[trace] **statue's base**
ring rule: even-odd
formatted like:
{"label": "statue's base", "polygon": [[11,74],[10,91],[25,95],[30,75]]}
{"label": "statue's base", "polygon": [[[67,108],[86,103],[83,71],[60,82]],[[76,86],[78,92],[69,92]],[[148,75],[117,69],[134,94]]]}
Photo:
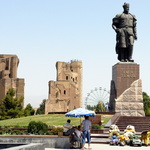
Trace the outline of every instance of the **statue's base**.
{"label": "statue's base", "polygon": [[115,112],[120,112],[121,116],[145,116],[145,114],[143,108],[144,108],[143,105],[142,88],[142,83],[140,79],[135,81],[131,84],[130,88],[129,88],[122,93],[115,101]]}
{"label": "statue's base", "polygon": [[111,94],[110,92],[110,111],[113,112],[120,112],[122,116],[145,116],[145,114],[143,109],[143,105],[142,86],[142,82],[139,78],[139,65],[135,63],[131,62],[120,62],[113,66],[112,71]]}
{"label": "statue's base", "polygon": [[112,67],[112,79],[115,83],[115,87],[117,92],[116,94],[118,94],[115,96],[119,97],[126,89],[128,89],[133,82],[139,79],[139,65],[135,63],[131,62],[120,62],[116,64]]}

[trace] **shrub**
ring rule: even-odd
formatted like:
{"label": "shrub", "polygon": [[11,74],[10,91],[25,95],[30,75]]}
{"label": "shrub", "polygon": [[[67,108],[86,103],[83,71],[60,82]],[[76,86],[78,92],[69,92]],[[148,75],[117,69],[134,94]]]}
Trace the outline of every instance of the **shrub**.
{"label": "shrub", "polygon": [[31,121],[28,126],[28,133],[39,135],[42,135],[47,133],[48,129],[48,125],[40,121],[36,122],[35,121]]}
{"label": "shrub", "polygon": [[28,135],[28,130],[24,130],[23,134],[26,135]]}
{"label": "shrub", "polygon": [[146,112],[145,110],[145,113],[146,115],[150,115],[150,110],[149,108]]}
{"label": "shrub", "polygon": [[2,130],[0,130],[0,135],[3,135],[5,132]]}
{"label": "shrub", "polygon": [[12,130],[11,134],[14,135],[23,135],[23,131],[17,130]]}
{"label": "shrub", "polygon": [[7,128],[2,129],[3,133],[6,134],[10,134],[11,136],[12,130],[12,129],[7,127]]}
{"label": "shrub", "polygon": [[101,127],[101,126],[97,124],[93,124],[95,125],[92,125],[92,129],[100,129]]}

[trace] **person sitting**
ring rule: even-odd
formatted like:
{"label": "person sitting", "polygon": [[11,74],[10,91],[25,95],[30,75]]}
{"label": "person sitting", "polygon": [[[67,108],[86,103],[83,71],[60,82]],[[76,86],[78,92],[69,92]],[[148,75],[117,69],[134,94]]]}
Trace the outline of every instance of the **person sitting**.
{"label": "person sitting", "polygon": [[77,145],[74,146],[77,146],[79,148],[81,148],[82,139],[82,135],[83,135],[81,130],[81,126],[79,125],[76,129],[75,127],[75,131],[73,133],[73,142],[77,142]]}
{"label": "person sitting", "polygon": [[63,127],[64,127],[63,135],[66,136],[68,136],[72,134],[75,130],[73,126],[74,125],[69,124],[71,123],[71,120],[69,118],[66,123],[65,123]]}
{"label": "person sitting", "polygon": [[69,118],[65,124],[64,123],[64,128],[63,135],[65,136],[69,136],[70,138],[70,145],[72,148],[73,144],[73,134],[75,130],[74,126],[70,124],[71,122],[71,121]]}

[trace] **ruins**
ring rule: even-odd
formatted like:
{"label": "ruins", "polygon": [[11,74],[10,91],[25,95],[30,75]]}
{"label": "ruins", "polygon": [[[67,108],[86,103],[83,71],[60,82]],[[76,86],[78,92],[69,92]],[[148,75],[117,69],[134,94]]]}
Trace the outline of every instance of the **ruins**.
{"label": "ruins", "polygon": [[49,81],[49,88],[48,99],[45,104],[45,114],[56,112],[67,112],[73,109],[77,108],[82,107],[82,62],[77,60],[72,61],[68,63],[59,61],[56,63],[57,77],[56,81]]}
{"label": "ruins", "polygon": [[[18,78],[17,75],[17,70],[19,62],[19,60],[17,56],[15,55],[0,55],[0,100],[4,98],[7,92],[10,88],[13,88],[15,92],[17,98],[18,97],[22,97],[20,96],[24,97],[24,79],[22,78]],[[24,102],[23,103],[24,105]]]}

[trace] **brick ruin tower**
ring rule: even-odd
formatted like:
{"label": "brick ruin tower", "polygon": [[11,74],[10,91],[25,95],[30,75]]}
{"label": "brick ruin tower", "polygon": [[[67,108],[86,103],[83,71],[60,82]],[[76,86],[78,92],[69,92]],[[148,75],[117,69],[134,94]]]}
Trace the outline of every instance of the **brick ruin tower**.
{"label": "brick ruin tower", "polygon": [[[13,88],[15,92],[17,98],[18,97],[22,97],[20,96],[24,97],[24,79],[20,78],[17,77],[17,70],[19,62],[19,60],[17,56],[15,55],[0,55],[0,100],[4,98],[7,92],[10,88]],[[23,103],[24,105],[24,102]]]}
{"label": "brick ruin tower", "polygon": [[75,108],[83,107],[82,106],[82,62],[80,61],[76,61],[77,60],[73,61],[69,62],[71,63],[62,62],[58,62],[56,63],[57,77],[57,81],[49,81],[49,95],[48,99],[45,104],[45,114],[51,113],[54,112],[67,112]]}

